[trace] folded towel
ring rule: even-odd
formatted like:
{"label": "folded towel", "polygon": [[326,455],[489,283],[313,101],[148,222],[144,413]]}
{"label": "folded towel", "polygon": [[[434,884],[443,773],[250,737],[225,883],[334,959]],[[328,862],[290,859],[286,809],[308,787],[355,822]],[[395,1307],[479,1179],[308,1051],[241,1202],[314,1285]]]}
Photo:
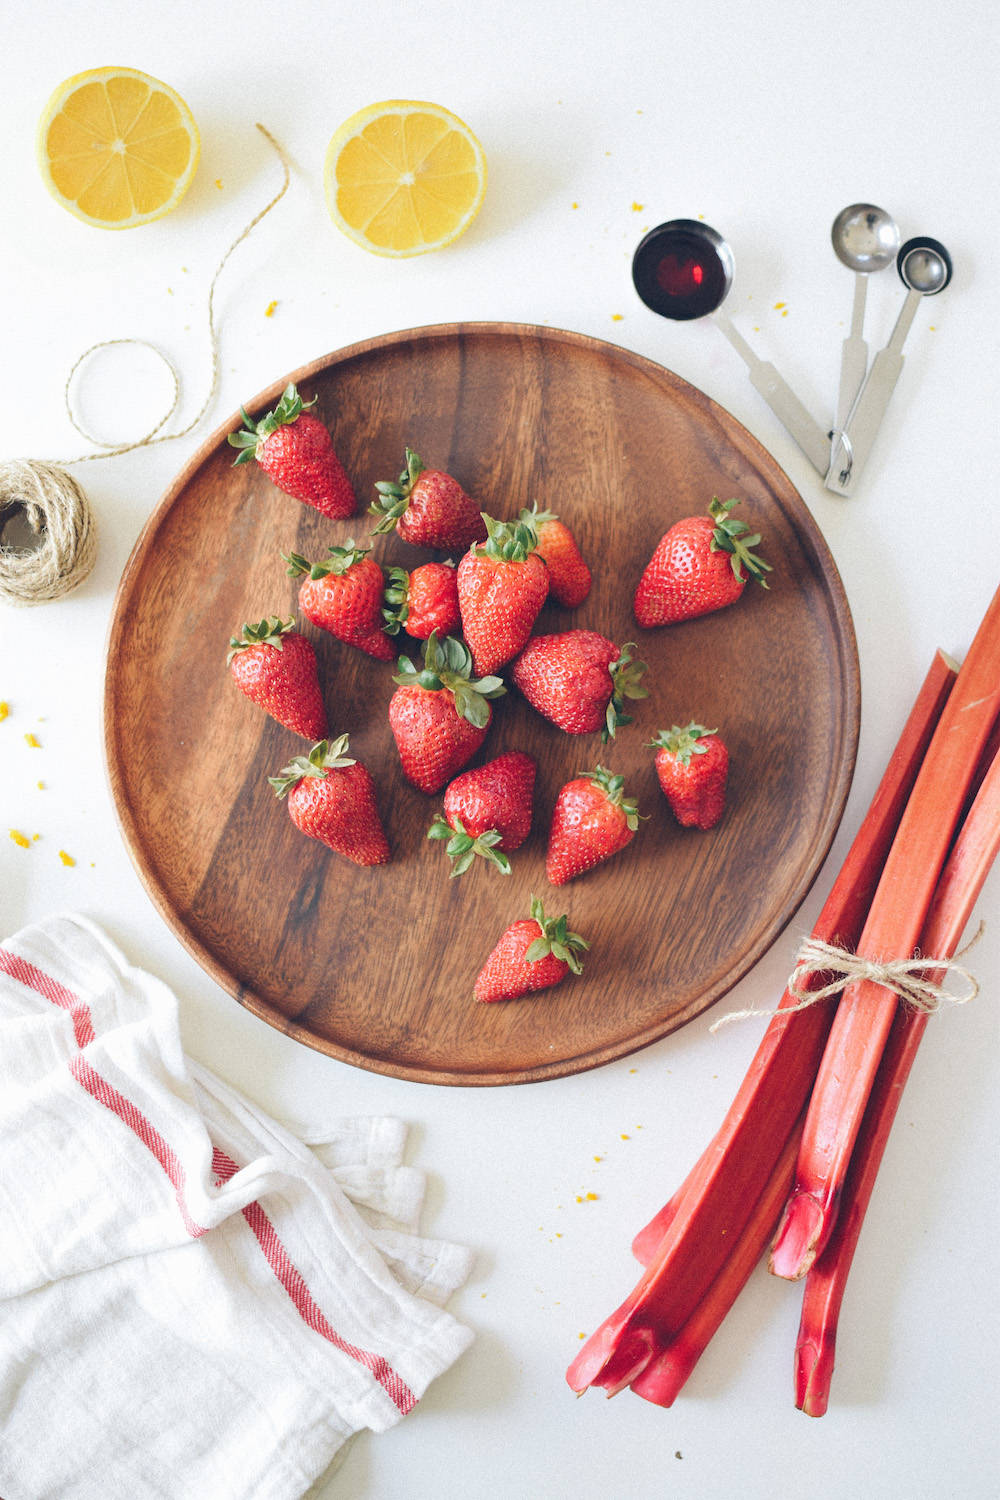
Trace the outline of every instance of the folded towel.
{"label": "folded towel", "polygon": [[0,947],[0,1495],[15,1500],[299,1500],[354,1431],[389,1428],[411,1409],[433,1378],[451,1365],[473,1338],[441,1306],[470,1271],[470,1253],[457,1246],[417,1237],[423,1176],[402,1164],[405,1128],[382,1117],[339,1119],[300,1135],[271,1118],[181,1051],[175,997],[163,983],[130,965],[95,926],[78,916],[60,916],[25,929]]}

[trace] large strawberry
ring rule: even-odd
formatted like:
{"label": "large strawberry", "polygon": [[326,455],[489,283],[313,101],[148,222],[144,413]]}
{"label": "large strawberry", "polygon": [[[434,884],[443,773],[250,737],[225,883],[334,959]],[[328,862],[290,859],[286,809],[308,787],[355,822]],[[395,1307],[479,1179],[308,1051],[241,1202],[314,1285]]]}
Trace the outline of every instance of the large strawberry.
{"label": "large strawberry", "polygon": [[734,603],[742,594],[748,575],[767,589],[765,574],[771,567],[750,550],[761,542],[760,534],[749,535],[749,526],[729,515],[740,501],[734,498],[724,503],[713,497],[708,514],[679,520],[662,538],[640,580],[634,599],[635,618],[644,629],[699,616]]}
{"label": "large strawberry", "polygon": [[548,568],[537,553],[535,532],[526,523],[503,523],[483,515],[490,537],[483,546],[473,545],[458,565],[458,591],[463,633],[471,649],[476,672],[493,673],[520,652],[548,593]]}
{"label": "large strawberry", "polygon": [[520,519],[534,529],[538,538],[537,549],[549,569],[550,595],[559,604],[567,608],[575,608],[588,596],[592,582],[591,573],[569,528],[559,519],[557,514],[548,510],[538,512],[537,503],[529,510],[521,510]]}
{"label": "large strawberry", "polygon": [[617,728],[632,722],[632,716],[624,713],[624,700],[647,698],[648,690],[639,682],[647,664],[632,659],[633,643],[626,644],[619,650],[610,640],[593,631],[575,630],[554,635],[532,637],[512,665],[511,678],[533,707],[571,735],[602,731],[602,744],[615,735]]}
{"label": "large strawberry", "polygon": [[448,840],[446,852],[453,862],[452,877],[463,874],[479,855],[505,873],[511,871],[507,855],[521,846],[530,832],[533,794],[537,765],[533,757],[521,751],[512,751],[455,778],[447,788],[444,799],[445,816],[436,818],[428,833],[430,839]]}
{"label": "large strawberry", "polygon": [[388,635],[396,635],[401,627],[415,639],[426,640],[433,631],[443,638],[456,632],[460,625],[456,570],[451,560],[443,563],[432,562],[418,567],[410,572],[400,567],[389,568],[389,581],[384,593],[385,606],[382,611],[385,622],[384,629]]}
{"label": "large strawberry", "polygon": [[283,725],[312,742],[326,738],[328,732],[326,712],[319,684],[315,652],[311,644],[294,629],[294,617],[284,623],[274,616],[254,624],[244,623],[241,638],[231,637],[227,663],[235,683],[245,695]]}
{"label": "large strawberry", "polygon": [[281,555],[289,565],[286,571],[293,577],[306,576],[298,591],[301,610],[314,624],[381,661],[392,661],[394,654],[393,646],[384,632],[381,606],[384,583],[382,569],[367,554],[370,549],[356,548],[353,539],[348,539],[343,547],[329,547],[326,561],[314,565],[295,552]]}
{"label": "large strawberry", "polygon": [[723,815],[729,758],[727,749],[715,731],[693,722],[682,728],[675,725],[668,731],[661,731],[649,746],[657,748],[655,766],[660,784],[674,814],[682,826],[707,830],[717,824]]}
{"label": "large strawberry", "polygon": [[389,862],[391,853],[378,813],[375,785],[367,769],[359,762],[346,756],[348,737],[345,733],[331,744],[324,740],[314,746],[307,757],[297,757],[276,777],[268,778],[280,800],[287,796],[289,814],[299,829],[359,865],[372,866]]}
{"label": "large strawberry", "polygon": [[477,1001],[488,1002],[519,998],[530,993],[556,985],[571,971],[578,976],[582,971],[582,964],[577,954],[590,946],[579,934],[567,931],[567,915],[554,919],[546,918],[541,901],[531,896],[531,919],[514,922],[503,935],[478,976],[474,992]]}
{"label": "large strawberry", "polygon": [[316,402],[303,403],[294,384],[289,384],[275,409],[256,422],[240,407],[245,426],[228,437],[229,445],[242,450],[234,465],[246,464],[254,457],[279,489],[313,507],[330,519],[343,519],[356,513],[357,503],[349,478],[334,451],[330,434],[322,422],[306,410]]}
{"label": "large strawberry", "polygon": [[412,545],[462,551],[474,542],[485,540],[487,533],[477,505],[464,491],[458,481],[444,471],[426,469],[421,459],[408,446],[405,451],[406,468],[397,481],[378,481],[375,486],[381,498],[370,505],[370,511],[381,517],[372,534],[386,533],[395,528],[400,538]]}
{"label": "large strawberry", "polygon": [[473,681],[471,654],[462,642],[450,636],[440,643],[433,633],[424,645],[424,668],[419,670],[409,658],[401,655],[394,681],[399,685],[389,704],[389,720],[407,780],[426,793],[438,792],[469,761],[483,742],[492,717],[490,702],[506,693],[500,677],[490,676]]}
{"label": "large strawberry", "polygon": [[547,877],[554,886],[563,884],[614,855],[629,843],[638,827],[639,819],[635,800],[624,798],[624,779],[599,766],[563,786],[558,796],[551,821],[546,866]]}

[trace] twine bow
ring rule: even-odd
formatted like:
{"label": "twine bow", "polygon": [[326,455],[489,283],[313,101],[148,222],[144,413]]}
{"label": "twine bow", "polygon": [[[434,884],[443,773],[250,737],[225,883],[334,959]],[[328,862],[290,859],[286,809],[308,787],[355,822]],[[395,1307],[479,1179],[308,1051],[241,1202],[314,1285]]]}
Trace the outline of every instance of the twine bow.
{"label": "twine bow", "polygon": [[[747,1009],[726,1014],[710,1027],[711,1034],[732,1021],[753,1017],[770,1017],[802,1010],[839,992],[857,980],[867,979],[890,990],[913,1009],[924,1014],[934,1013],[945,1003],[960,1005],[975,999],[979,992],[979,983],[966,968],[952,960],[917,955],[909,959],[881,961],[872,960],[814,938],[808,938],[802,944],[786,989],[797,1003],[772,1010]],[[961,976],[968,983],[969,993],[958,994],[942,989],[939,975],[950,970]],[[808,990],[802,987],[811,975],[831,972],[836,976],[823,987]],[[982,923],[975,936],[959,953],[960,958],[979,941],[983,931]]]}

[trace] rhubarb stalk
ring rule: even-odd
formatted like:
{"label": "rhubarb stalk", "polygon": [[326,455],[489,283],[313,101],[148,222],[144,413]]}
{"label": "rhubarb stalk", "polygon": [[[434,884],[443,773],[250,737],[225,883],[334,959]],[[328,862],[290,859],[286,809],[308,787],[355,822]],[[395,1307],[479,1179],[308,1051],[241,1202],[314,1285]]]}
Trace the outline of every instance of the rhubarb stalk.
{"label": "rhubarb stalk", "polygon": [[[857,1242],[898,1105],[927,1022],[927,1015],[904,1005],[898,1009],[852,1156],[837,1224],[824,1251],[808,1273],[796,1350],[796,1405],[810,1416],[822,1416],[827,1409],[834,1359],[839,1311]],[[995,755],[945,866],[921,935],[920,951],[931,957],[950,959],[954,954],[988,872],[1000,848],[1000,757]],[[932,977],[940,983],[940,972]]]}
{"label": "rhubarb stalk", "polygon": [[[964,803],[1000,705],[1000,594],[998,590],[976,635],[932,739],[888,857],[857,950],[860,956],[875,962],[912,957]],[[867,978],[849,983],[841,997],[813,1089],[793,1188],[772,1251],[770,1269],[778,1276],[796,1280],[805,1275],[826,1244],[835,1223],[850,1157],[897,1006],[896,994]]]}
{"label": "rhubarb stalk", "polygon": [[[567,1381],[576,1392],[597,1384],[612,1394],[631,1383],[681,1329],[713,1282],[766,1186],[809,1095],[832,1015],[832,1004],[824,1001],[802,1011],[787,1010],[797,1002],[786,990],[779,1012],[771,1021],[747,1075],[717,1135],[670,1204],[637,1237],[632,1248],[641,1259],[649,1258],[646,1273],[622,1306],[591,1336],[567,1371]],[[954,664],[938,652],[868,812],[817,923],[814,935],[830,942],[851,942],[857,935],[923,757],[955,678]]]}

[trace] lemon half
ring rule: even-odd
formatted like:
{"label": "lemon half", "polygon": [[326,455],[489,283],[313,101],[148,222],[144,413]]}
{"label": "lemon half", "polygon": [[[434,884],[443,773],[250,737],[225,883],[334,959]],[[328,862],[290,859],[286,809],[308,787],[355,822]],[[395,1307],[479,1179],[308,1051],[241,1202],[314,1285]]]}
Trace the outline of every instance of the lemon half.
{"label": "lemon half", "polygon": [[486,159],[480,143],[466,125],[446,108],[427,102],[395,100],[374,104],[351,116],[333,135],[327,153],[324,182],[330,215],[345,235],[369,252],[386,257],[410,257],[443,247],[463,233],[481,207],[486,187]]}
{"label": "lemon half", "polygon": [[123,229],[154,221],[174,209],[191,183],[198,164],[200,144],[196,123],[186,104],[171,87],[141,72],[129,68],[105,67],[76,75],[63,82],[52,94],[38,123],[37,152],[41,175],[50,193],[63,207],[88,224],[107,229]]}

